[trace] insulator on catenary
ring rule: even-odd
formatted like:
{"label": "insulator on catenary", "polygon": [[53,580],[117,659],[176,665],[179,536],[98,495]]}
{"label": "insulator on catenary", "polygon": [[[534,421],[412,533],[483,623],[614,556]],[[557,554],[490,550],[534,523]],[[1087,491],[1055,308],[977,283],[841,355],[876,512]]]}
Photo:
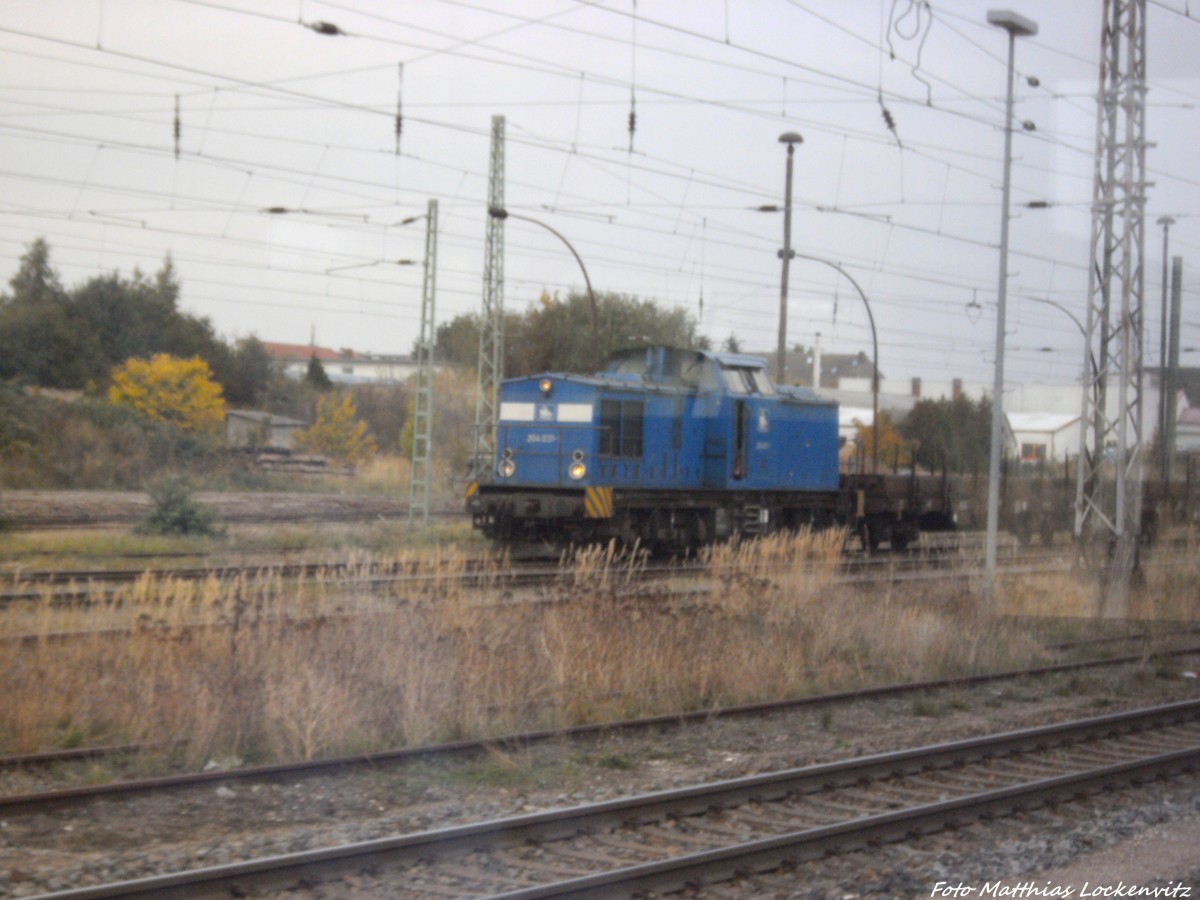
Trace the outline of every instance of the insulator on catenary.
{"label": "insulator on catenary", "polygon": [[395,153],[398,157],[400,153],[400,145],[403,126],[402,103],[403,75],[403,63],[399,64],[399,82],[394,131],[395,131]]}
{"label": "insulator on catenary", "polygon": [[330,36],[338,36],[346,34],[336,24],[325,21],[318,21],[311,23],[307,23],[307,27],[319,34]]}
{"label": "insulator on catenary", "polygon": [[175,98],[175,113],[173,126],[174,144],[174,155],[177,160],[180,154],[181,122],[180,115],[180,99],[178,94]]}
{"label": "insulator on catenary", "polygon": [[882,115],[886,126],[896,139],[898,145],[902,147],[902,143],[899,137],[894,118],[890,110],[885,106],[881,102],[880,106]]}

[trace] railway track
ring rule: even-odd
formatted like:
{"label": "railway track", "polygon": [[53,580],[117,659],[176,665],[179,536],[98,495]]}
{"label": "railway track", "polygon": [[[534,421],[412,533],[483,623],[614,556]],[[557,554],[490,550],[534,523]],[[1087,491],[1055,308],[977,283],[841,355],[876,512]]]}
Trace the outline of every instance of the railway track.
{"label": "railway track", "polygon": [[460,573],[430,571],[418,564],[355,563],[343,561],[244,566],[193,567],[164,569],[76,570],[32,572],[6,578],[12,587],[0,592],[0,608],[15,602],[48,599],[57,603],[90,602],[117,595],[122,587],[144,579],[150,582],[183,581],[265,581],[269,580],[334,582],[364,586],[378,586],[404,584],[421,585],[458,578],[467,586],[489,580],[511,588],[552,582],[563,574],[558,566],[522,566],[501,573],[484,560],[469,562]]}
{"label": "railway track", "polygon": [[[271,764],[228,770],[189,773],[0,796],[0,815],[59,811],[105,798],[122,800],[141,795],[235,782],[253,783],[274,780],[315,777],[356,769],[370,769],[414,760],[483,755],[495,748],[522,748],[553,741],[575,741],[597,735],[624,732],[646,732],[723,718],[761,716],[850,702],[920,694],[941,690],[967,688],[1030,677],[1040,677],[1145,663],[1145,653],[1094,660],[1065,662],[1033,668],[891,684],[766,702],[537,731],[477,740],[466,740],[291,763]],[[57,763],[131,754],[143,750],[161,749],[161,745],[122,745],[0,757],[0,769],[32,768]],[[1157,658],[1200,656],[1200,646],[1157,652]]]}
{"label": "railway track", "polygon": [[[248,525],[287,525],[301,523],[324,524],[347,524],[385,521],[399,523],[408,522],[408,509],[397,504],[393,508],[337,511],[323,510],[306,512],[244,513],[238,512],[220,515],[217,520],[225,524]],[[59,514],[55,515],[22,514],[12,518],[10,527],[18,531],[91,530],[133,525],[140,521],[151,510],[149,505],[134,511],[124,512]],[[467,522],[470,516],[460,510],[430,510],[429,518],[441,522]]]}
{"label": "railway track", "polygon": [[[538,562],[510,563],[502,570],[494,559],[469,560],[462,573],[424,571],[419,563],[352,562],[343,560],[255,565],[201,566],[158,568],[41,570],[17,573],[0,573],[0,609],[13,602],[43,600],[65,603],[101,600],[138,581],[228,581],[238,579],[257,581],[276,579],[350,583],[373,586],[428,583],[433,580],[459,579],[467,586],[487,581],[512,588],[546,585],[573,578],[570,564]],[[983,564],[959,549],[944,547],[932,551],[874,556],[849,555],[840,563],[840,583],[867,583],[883,579],[894,580],[944,576],[948,569],[967,576],[979,574],[971,567]],[[1009,555],[1001,568],[1001,574],[1031,574],[1067,571],[1075,562],[1061,553],[1033,550]],[[694,561],[687,560],[668,563],[636,563],[617,566],[617,574],[648,580],[710,573],[719,577],[721,573]],[[1159,561],[1166,564],[1189,562],[1190,553],[1162,554]]]}
{"label": "railway track", "polygon": [[1200,765],[1200,699],[1122,713],[633,796],[627,798],[311,850],[49,894],[52,898],[245,896],[257,891],[319,889],[325,879],[351,877],[359,887],[381,894],[398,891],[427,896],[562,897],[629,896],[639,892],[692,889],[879,844],[893,842],[1111,789],[1115,785],[1194,773]]}

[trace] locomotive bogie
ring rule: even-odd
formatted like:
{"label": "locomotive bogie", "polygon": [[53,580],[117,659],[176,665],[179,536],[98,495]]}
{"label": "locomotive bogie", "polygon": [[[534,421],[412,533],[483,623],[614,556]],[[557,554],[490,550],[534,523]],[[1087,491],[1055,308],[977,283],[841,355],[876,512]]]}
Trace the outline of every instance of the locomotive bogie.
{"label": "locomotive bogie", "polygon": [[[669,553],[687,552],[715,542],[807,527],[823,528],[845,521],[849,512],[839,492],[738,493],[700,490],[688,492],[616,489],[611,492],[566,492],[494,489],[482,491],[472,505],[475,526],[487,536],[507,544],[541,546],[614,541]],[[599,504],[610,504],[603,515],[597,516],[593,494],[600,493]]]}

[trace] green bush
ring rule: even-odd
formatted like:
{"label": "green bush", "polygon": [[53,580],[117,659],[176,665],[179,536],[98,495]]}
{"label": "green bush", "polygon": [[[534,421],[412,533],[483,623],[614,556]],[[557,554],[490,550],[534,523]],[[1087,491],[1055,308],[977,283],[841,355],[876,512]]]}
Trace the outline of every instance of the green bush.
{"label": "green bush", "polygon": [[142,534],[207,536],[221,533],[223,529],[217,527],[215,513],[212,509],[202,506],[195,501],[191,487],[187,480],[178,476],[169,476],[150,487],[149,491],[154,507],[135,529]]}
{"label": "green bush", "polygon": [[227,455],[218,439],[191,434],[153,420],[133,410],[114,406],[103,400],[85,397],[69,401],[49,397],[26,396],[15,386],[0,384],[0,487],[38,489],[139,489],[161,473],[185,467],[195,473],[227,467]]}

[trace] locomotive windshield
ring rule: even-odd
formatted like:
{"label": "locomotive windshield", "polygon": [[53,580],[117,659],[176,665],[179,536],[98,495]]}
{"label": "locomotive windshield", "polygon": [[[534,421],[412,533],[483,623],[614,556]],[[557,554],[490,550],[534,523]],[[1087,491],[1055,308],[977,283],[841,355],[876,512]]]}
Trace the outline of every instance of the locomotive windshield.
{"label": "locomotive windshield", "polygon": [[705,391],[717,389],[720,383],[719,365],[701,352],[664,347],[650,347],[627,350],[617,354],[609,364],[608,373],[623,376],[635,376],[646,382],[665,384],[680,384]]}
{"label": "locomotive windshield", "polygon": [[775,392],[772,384],[763,370],[757,368],[725,366],[722,369],[722,375],[727,388],[732,394],[758,394],[766,396],[773,396]]}

